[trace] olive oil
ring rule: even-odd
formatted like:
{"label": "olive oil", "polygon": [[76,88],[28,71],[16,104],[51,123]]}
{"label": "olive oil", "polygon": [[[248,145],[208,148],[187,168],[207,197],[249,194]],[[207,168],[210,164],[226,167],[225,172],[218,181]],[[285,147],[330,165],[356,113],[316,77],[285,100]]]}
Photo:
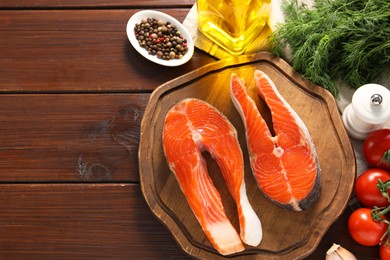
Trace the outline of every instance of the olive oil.
{"label": "olive oil", "polygon": [[271,7],[271,0],[197,0],[198,22],[198,29],[210,39],[233,55],[238,55],[243,53],[248,46],[261,31],[265,26],[269,16]]}

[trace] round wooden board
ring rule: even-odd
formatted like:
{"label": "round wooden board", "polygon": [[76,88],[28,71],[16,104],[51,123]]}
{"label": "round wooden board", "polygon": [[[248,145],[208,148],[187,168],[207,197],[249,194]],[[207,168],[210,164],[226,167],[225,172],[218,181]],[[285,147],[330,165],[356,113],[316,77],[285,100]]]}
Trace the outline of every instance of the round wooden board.
{"label": "round wooden board", "polygon": [[[263,226],[263,240],[258,247],[247,246],[245,251],[229,257],[241,259],[253,259],[260,256],[264,259],[293,259],[306,257],[314,250],[329,227],[339,216],[346,207],[353,188],[356,172],[356,164],[354,154],[347,134],[345,130],[335,101],[329,92],[302,79],[286,62],[267,53],[259,53],[251,56],[242,56],[208,65],[162,85],[153,92],[145,112],[141,126],[141,134],[139,152],[140,177],[143,195],[155,216],[169,229],[173,236],[186,253],[194,257],[208,259],[223,258],[211,245],[189,207],[185,198],[181,191],[173,173],[169,169],[163,152],[162,141],[162,132],[165,116],[171,106],[185,98],[197,98],[208,102],[224,113],[236,128],[245,159],[245,178],[249,200],[260,218]],[[263,196],[256,184],[250,169],[243,125],[240,117],[230,99],[229,86],[231,73],[236,73],[246,81],[250,94],[255,100],[260,111],[272,128],[269,110],[265,104],[258,96],[254,88],[253,73],[255,69],[261,69],[274,81],[281,94],[304,121],[313,139],[322,171],[322,191],[319,200],[307,210],[300,212],[292,212],[276,206]],[[223,199],[226,211],[234,226],[238,229],[236,207],[226,188],[218,167],[208,154],[204,153],[210,174]]]}

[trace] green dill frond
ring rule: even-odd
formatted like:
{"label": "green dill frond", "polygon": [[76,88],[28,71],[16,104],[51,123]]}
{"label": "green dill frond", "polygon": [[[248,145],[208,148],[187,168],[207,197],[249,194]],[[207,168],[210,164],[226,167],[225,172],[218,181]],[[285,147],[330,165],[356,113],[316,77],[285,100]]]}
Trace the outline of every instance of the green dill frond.
{"label": "green dill frond", "polygon": [[389,71],[390,63],[390,0],[315,0],[314,9],[309,9],[303,5],[298,5],[296,0],[283,0],[282,9],[285,15],[285,22],[279,25],[271,38],[272,52],[279,57],[284,57],[284,50],[287,46],[291,49],[292,67],[303,75],[307,79],[329,90],[336,98],[340,94],[336,85],[336,81],[340,81],[352,87],[357,88],[367,83],[376,82]]}

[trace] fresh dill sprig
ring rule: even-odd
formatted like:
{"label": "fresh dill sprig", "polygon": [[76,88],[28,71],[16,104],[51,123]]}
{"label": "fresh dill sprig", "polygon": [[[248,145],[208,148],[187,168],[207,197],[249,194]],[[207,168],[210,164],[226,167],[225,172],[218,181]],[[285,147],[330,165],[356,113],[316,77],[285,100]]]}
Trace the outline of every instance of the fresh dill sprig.
{"label": "fresh dill sprig", "polygon": [[284,51],[288,45],[291,52],[291,60],[293,68],[301,73],[303,77],[330,91],[335,97],[339,97],[339,89],[336,81],[341,81],[353,88],[357,88],[365,84],[379,81],[390,69],[390,1],[386,0],[314,0],[314,7],[310,9],[303,5],[299,5],[296,0],[283,0],[282,9],[285,15],[285,22],[279,25],[271,38],[272,52],[279,57],[284,57]]}

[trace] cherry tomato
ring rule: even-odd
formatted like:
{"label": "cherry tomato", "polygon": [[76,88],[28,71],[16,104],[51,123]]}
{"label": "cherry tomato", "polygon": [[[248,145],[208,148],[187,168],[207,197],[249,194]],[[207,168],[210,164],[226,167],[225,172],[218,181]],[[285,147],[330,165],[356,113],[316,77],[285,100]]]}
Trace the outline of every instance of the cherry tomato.
{"label": "cherry tomato", "polygon": [[389,201],[383,196],[376,185],[378,184],[378,179],[381,179],[382,182],[385,182],[390,179],[390,173],[384,170],[377,168],[372,168],[367,170],[360,175],[358,177],[356,181],[355,188],[355,192],[356,196],[360,203],[366,207],[374,207],[372,206],[384,207],[390,205]]}
{"label": "cherry tomato", "polygon": [[378,167],[390,171],[390,129],[380,129],[375,131],[374,131],[369,134],[364,141],[363,146],[363,155],[368,164],[372,167]]}
{"label": "cherry tomato", "polygon": [[382,244],[380,247],[380,259],[383,260],[390,260],[390,245],[388,245]]}
{"label": "cherry tomato", "polygon": [[373,220],[371,214],[371,209],[367,208],[359,208],[352,213],[349,218],[348,223],[348,229],[350,234],[355,241],[360,244],[366,246],[370,246],[379,245],[381,238],[387,230],[388,225],[384,222],[378,221]]}

